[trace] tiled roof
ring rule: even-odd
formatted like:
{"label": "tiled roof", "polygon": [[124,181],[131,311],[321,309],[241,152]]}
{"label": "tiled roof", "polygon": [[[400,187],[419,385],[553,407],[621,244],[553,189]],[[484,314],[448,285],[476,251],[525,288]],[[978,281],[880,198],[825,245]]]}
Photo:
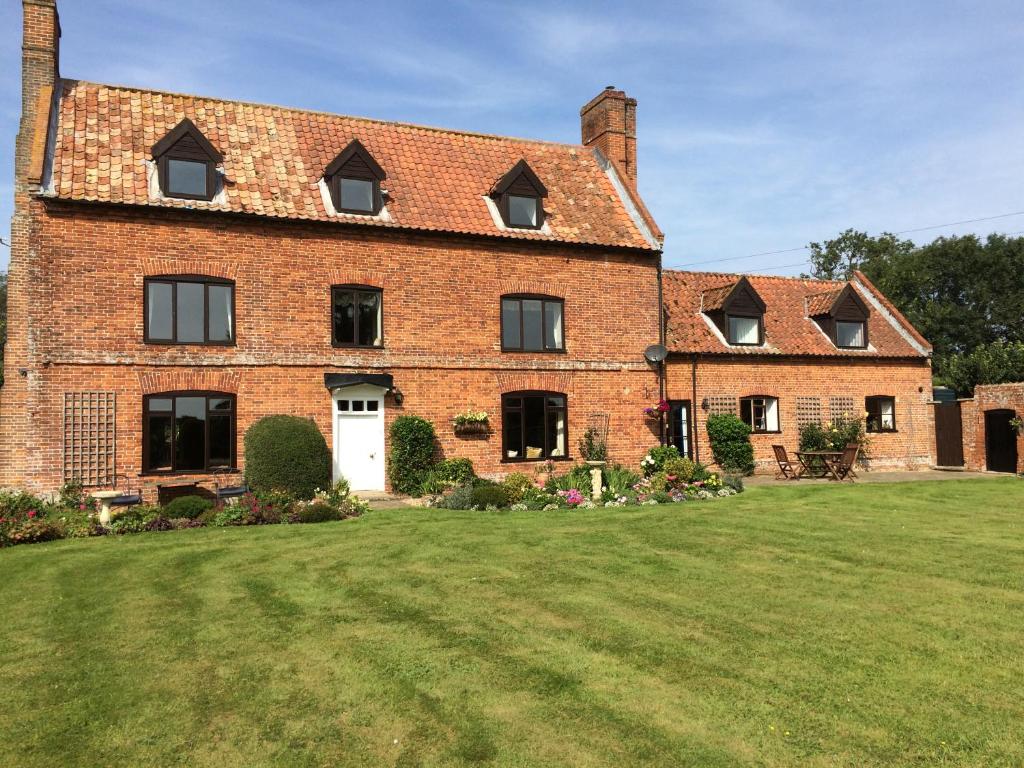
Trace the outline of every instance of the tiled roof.
{"label": "tiled roof", "polygon": [[765,304],[765,346],[728,346],[700,311],[702,292],[706,307],[708,294],[726,286],[730,288],[740,276],[730,274],[665,270],[663,287],[667,319],[667,345],[673,353],[711,353],[749,355],[796,355],[842,357],[923,357],[930,346],[870,283],[855,275],[854,286],[870,309],[868,324],[869,346],[866,350],[837,349],[806,313],[807,297],[834,296],[847,285],[841,282],[753,275],[746,276]]}
{"label": "tiled roof", "polygon": [[[659,238],[660,234],[639,200],[620,196],[593,149],[577,145],[522,140],[313,112],[68,80],[62,80],[50,193],[58,198],[154,206],[219,210],[298,220],[349,221],[386,227],[654,250],[661,246],[651,242],[634,216]],[[224,156],[225,194],[211,202],[167,199],[151,194],[146,172],[153,145],[187,116]],[[327,165],[354,139],[358,138],[387,173],[387,216],[373,218],[328,213],[318,183]],[[506,230],[496,224],[484,199],[495,182],[523,158],[547,187],[545,231]]]}
{"label": "tiled roof", "polygon": [[735,287],[737,281],[733,281],[723,286],[702,290],[702,306],[705,312],[721,309],[724,303]]}
{"label": "tiled roof", "polygon": [[840,288],[812,295],[806,298],[807,306],[807,314],[812,317],[829,313],[832,306],[842,291],[842,286]]}

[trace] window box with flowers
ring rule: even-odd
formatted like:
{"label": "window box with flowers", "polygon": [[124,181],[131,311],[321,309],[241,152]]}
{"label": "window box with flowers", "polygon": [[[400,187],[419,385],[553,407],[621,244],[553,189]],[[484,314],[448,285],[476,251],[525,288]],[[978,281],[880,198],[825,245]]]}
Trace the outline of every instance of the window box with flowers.
{"label": "window box with flowers", "polygon": [[460,436],[481,435],[485,435],[490,433],[489,417],[487,412],[481,411],[466,411],[455,416],[453,420],[453,427],[455,434]]}
{"label": "window box with flowers", "polygon": [[646,418],[653,420],[660,420],[670,409],[669,400],[661,399],[656,405],[644,408],[643,412]]}

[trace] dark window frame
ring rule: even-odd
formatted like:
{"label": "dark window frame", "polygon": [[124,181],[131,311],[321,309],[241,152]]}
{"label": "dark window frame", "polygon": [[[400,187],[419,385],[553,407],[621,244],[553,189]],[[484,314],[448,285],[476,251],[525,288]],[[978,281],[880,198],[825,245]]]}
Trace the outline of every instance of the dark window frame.
{"label": "dark window frame", "polygon": [[[546,212],[543,204],[543,198],[539,195],[532,195],[515,192],[505,192],[500,195],[498,205],[503,221],[507,227],[512,229],[533,230],[539,230],[543,227],[546,216]],[[510,200],[512,196],[524,198],[531,198],[535,201],[536,207],[536,224],[523,224],[513,223],[511,219]]]}
{"label": "dark window frame", "polygon": [[[158,181],[161,192],[166,197],[177,199],[211,201],[217,192],[217,165],[223,161],[223,156],[191,121],[186,118],[154,145],[151,150],[153,158],[157,162]],[[168,169],[169,160],[203,163],[206,167],[206,188],[203,194],[172,191],[169,187],[170,179]],[[187,137],[191,138],[196,146],[190,148],[182,145],[181,140]]]}
{"label": "dark window frame", "polygon": [[[377,216],[383,208],[383,191],[380,184],[387,178],[387,174],[358,139],[353,139],[326,168],[324,174],[335,210],[339,213],[366,216]],[[342,208],[341,179],[368,181],[373,184],[372,205],[371,210],[347,208]]]}
{"label": "dark window frame", "polygon": [[[566,333],[565,300],[559,297],[542,294],[517,293],[501,295],[499,302],[500,340],[502,352],[534,354],[566,354]],[[542,302],[541,311],[541,332],[543,345],[541,349],[535,350],[525,349],[523,345],[525,336],[525,324],[522,304],[523,300],[538,300]],[[505,329],[504,304],[506,300],[519,302],[519,317],[520,347],[510,347],[505,345]],[[561,339],[561,346],[557,348],[547,348],[546,344],[547,334],[547,320],[546,303],[557,303],[561,305],[562,328]]]}
{"label": "dark window frame", "polygon": [[693,439],[694,429],[694,415],[691,400],[684,400],[670,400],[666,432],[667,444],[674,445],[679,449],[680,435],[675,432],[675,415],[678,410],[685,408],[687,414],[686,433],[683,437],[686,445],[686,451],[682,454],[687,458],[693,459],[694,449]]}
{"label": "dark window frame", "polygon": [[[383,288],[376,286],[361,284],[337,284],[331,286],[330,313],[331,345],[336,348],[349,348],[373,350],[379,350],[385,348],[384,323],[384,311]],[[345,291],[355,293],[374,293],[378,294],[379,310],[379,332],[380,344],[359,344],[359,313],[354,311],[353,324],[354,342],[339,341],[336,336],[334,319],[336,299],[336,294]],[[358,308],[358,297],[355,304]]]}
{"label": "dark window frame", "polygon": [[[208,390],[174,390],[166,392],[152,393],[144,395],[142,401],[142,475],[153,475],[206,474],[220,470],[237,470],[237,395],[232,393]],[[172,428],[170,451],[172,465],[170,469],[151,469],[149,452],[150,420],[149,402],[153,399],[171,399],[170,412],[173,426],[175,417],[175,402],[178,397],[202,397],[206,398],[204,448],[204,469],[177,469],[174,465],[176,454],[175,433]],[[209,417],[211,413],[222,415],[227,411],[210,410],[210,399],[229,399],[231,403],[230,418],[230,446],[231,456],[228,465],[210,466],[210,454]]]}
{"label": "dark window frame", "polygon": [[[750,347],[763,346],[764,342],[764,328],[763,315],[747,315],[731,313],[727,313],[725,323],[727,340],[730,346],[745,346]],[[758,333],[758,339],[756,343],[740,342],[732,339],[731,324],[731,318],[742,319],[752,319],[757,321]]]}
{"label": "dark window frame", "polygon": [[[569,413],[568,398],[565,393],[539,390],[525,390],[503,393],[501,397],[501,413],[502,417],[501,432],[501,463],[553,462],[571,461],[569,435]],[[548,413],[560,411],[564,414],[565,432],[565,455],[552,457],[544,455],[534,458],[526,458],[526,428],[524,407],[515,408],[507,405],[509,399],[526,397],[541,397],[544,401],[544,442],[543,453],[546,453],[549,442],[548,425]],[[507,413],[516,411],[520,413],[520,432],[519,457],[508,457],[506,422]],[[561,397],[565,406],[552,408],[547,402],[549,397]]]}
{"label": "dark window frame", "polygon": [[[896,400],[895,396],[885,395],[875,395],[865,397],[865,410],[867,414],[865,417],[865,431],[869,433],[876,434],[896,433],[898,431],[896,415]],[[875,409],[871,406],[878,406],[883,401],[890,401],[892,405],[892,422],[893,426],[889,428],[882,427],[882,413],[880,408]],[[877,418],[878,428],[872,428],[872,417]]]}
{"label": "dark window frame", "polygon": [[[869,345],[868,338],[868,324],[867,320],[856,320],[840,319],[832,318],[833,332],[833,341],[835,346],[839,349],[849,349],[860,350],[867,349]],[[839,344],[839,337],[838,328],[840,323],[855,324],[859,323],[862,327],[863,344],[859,345],[843,345]]]}
{"label": "dark window frame", "polygon": [[[780,398],[776,396],[759,394],[755,395],[749,395],[740,397],[738,401],[739,412],[739,416],[742,421],[751,427],[752,434],[781,434],[782,430],[781,407]],[[775,401],[777,429],[757,429],[754,424],[753,409],[755,400],[771,400]],[[744,419],[743,412],[745,402],[750,402],[750,406],[751,418],[749,422]],[[767,408],[765,405],[766,410],[765,417],[767,427]]]}
{"label": "dark window frame", "polygon": [[[380,181],[369,174],[357,174],[342,171],[331,178],[331,190],[336,212],[340,213],[373,216],[379,214],[383,206],[383,202]],[[372,199],[372,205],[370,209],[346,208],[341,206],[342,195],[341,190],[341,183],[343,179],[371,182],[373,186]]]}
{"label": "dark window frame", "polygon": [[[236,300],[236,283],[231,279],[199,275],[160,275],[144,277],[143,290],[143,315],[144,343],[156,345],[175,346],[183,345],[232,347],[237,345]],[[203,341],[177,341],[177,287],[178,283],[202,284],[204,288],[204,304]],[[171,308],[171,319],[172,339],[154,339],[149,336],[149,288],[150,284],[168,284],[172,285]],[[227,341],[209,339],[209,288],[211,286],[226,286],[231,288],[231,324],[232,338]]]}
{"label": "dark window frame", "polygon": [[[525,160],[521,159],[502,178],[498,180],[492,189],[490,195],[496,202],[499,213],[505,226],[510,229],[535,231],[543,228],[547,214],[544,208],[544,200],[548,194],[546,187]],[[510,214],[510,196],[535,199],[536,204],[537,220],[535,225],[525,224],[512,224]]]}

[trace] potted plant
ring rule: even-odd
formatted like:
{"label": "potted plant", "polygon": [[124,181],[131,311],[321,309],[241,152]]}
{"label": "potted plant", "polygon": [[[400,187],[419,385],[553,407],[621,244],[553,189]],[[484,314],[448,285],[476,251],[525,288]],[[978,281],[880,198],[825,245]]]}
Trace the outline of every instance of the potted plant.
{"label": "potted plant", "polygon": [[470,435],[487,434],[490,430],[488,413],[483,411],[466,411],[455,416],[453,420],[453,427],[456,435]]}
{"label": "potted plant", "polygon": [[579,442],[579,449],[582,457],[588,465],[597,466],[602,466],[606,463],[607,455],[607,448],[606,443],[602,437],[598,428],[594,427],[588,427],[583,434]]}
{"label": "potted plant", "polygon": [[1024,420],[1021,416],[1016,416],[1011,418],[1009,422],[1011,428],[1019,434],[1024,434]]}
{"label": "potted plant", "polygon": [[662,398],[656,405],[645,408],[643,412],[646,417],[653,420],[660,420],[664,414],[670,410],[670,405],[668,401]]}

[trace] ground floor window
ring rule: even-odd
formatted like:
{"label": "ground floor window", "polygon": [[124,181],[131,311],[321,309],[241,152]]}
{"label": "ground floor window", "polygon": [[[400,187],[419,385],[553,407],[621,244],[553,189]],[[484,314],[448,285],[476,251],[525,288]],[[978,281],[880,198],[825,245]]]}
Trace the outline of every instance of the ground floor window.
{"label": "ground floor window", "polygon": [[890,396],[872,396],[866,398],[865,408],[866,414],[866,432],[891,432],[896,431],[895,420],[895,398]]}
{"label": "ground floor window", "polygon": [[205,471],[234,466],[236,433],[235,395],[211,392],[177,392],[148,395],[144,399],[143,430],[143,469],[148,472],[174,472]]}
{"label": "ground floor window", "polygon": [[504,395],[502,399],[503,431],[503,454],[506,461],[517,461],[567,458],[567,417],[566,396],[560,393],[540,392],[517,392]]}
{"label": "ground floor window", "polygon": [[762,396],[753,396],[740,399],[740,418],[749,425],[754,433],[776,433],[780,431],[777,398]]}

